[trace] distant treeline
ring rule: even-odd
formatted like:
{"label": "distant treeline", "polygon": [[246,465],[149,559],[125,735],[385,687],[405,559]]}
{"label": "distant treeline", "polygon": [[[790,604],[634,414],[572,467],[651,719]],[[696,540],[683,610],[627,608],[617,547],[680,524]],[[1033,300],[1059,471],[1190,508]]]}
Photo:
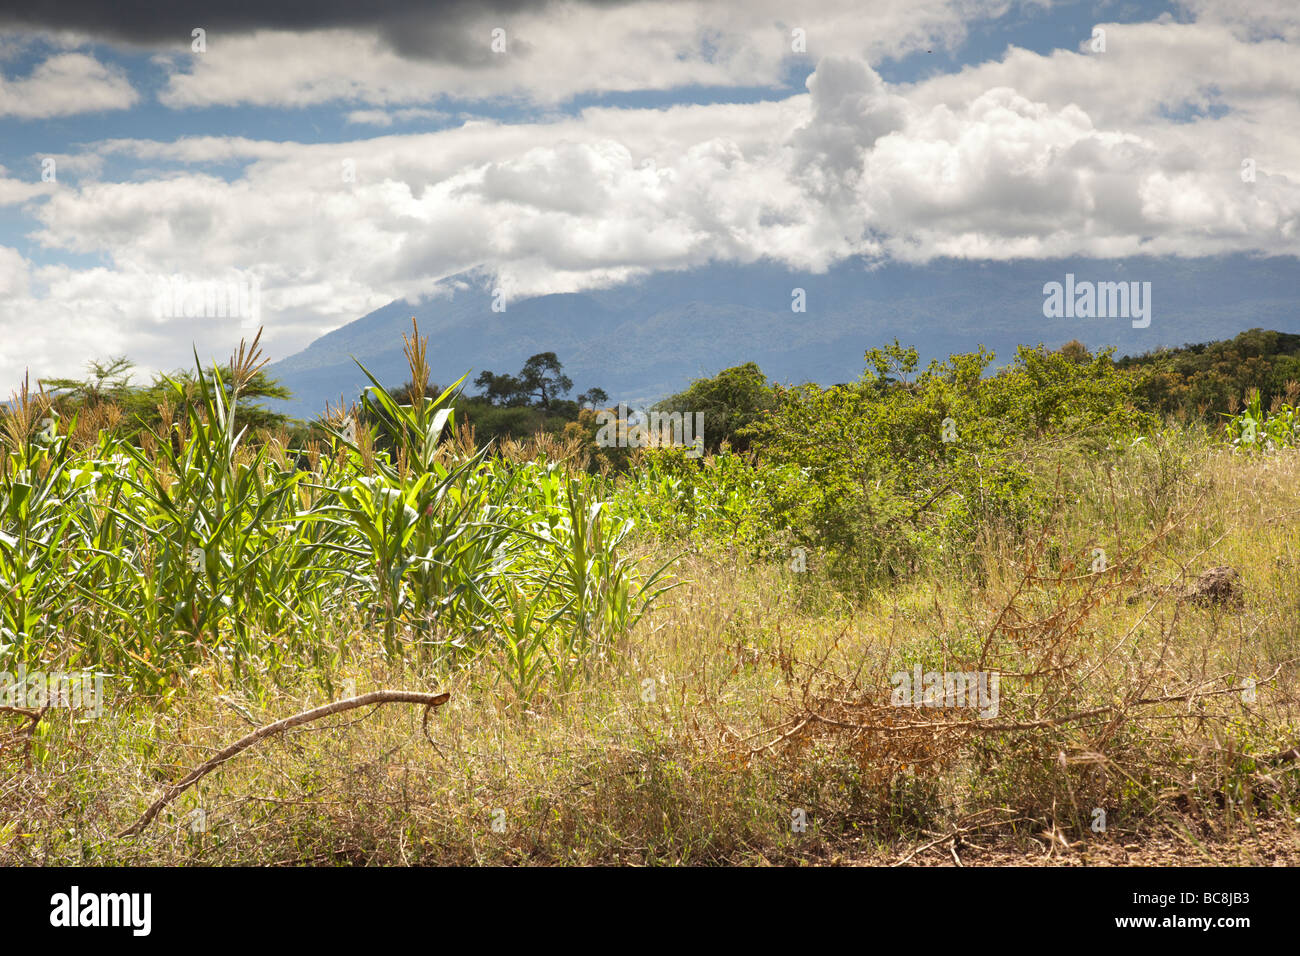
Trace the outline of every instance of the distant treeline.
{"label": "distant treeline", "polygon": [[1231,339],[1159,350],[1115,360],[1118,368],[1131,371],[1137,378],[1135,397],[1149,409],[1158,413],[1214,421],[1224,412],[1235,411],[1251,390],[1258,389],[1265,409],[1279,402],[1293,404],[1300,390],[1300,335],[1252,328]]}
{"label": "distant treeline", "polygon": [[[1251,328],[1230,339],[1155,350],[1141,355],[1110,358],[1108,352],[1094,354],[1078,341],[1069,342],[1055,353],[1075,363],[1106,362],[1131,380],[1133,402],[1144,411],[1183,419],[1215,422],[1246,403],[1248,394],[1257,389],[1265,409],[1300,399],[1300,335]],[[595,411],[615,401],[598,387],[569,399],[572,384],[554,351],[531,356],[517,375],[483,372],[456,397],[458,420],[473,425],[479,443],[501,438],[525,438],[540,433],[571,436],[595,436]],[[125,357],[90,363],[85,379],[54,378],[41,381],[60,417],[81,416],[89,428],[106,427],[121,437],[136,441],[143,430],[166,434],[173,420],[186,416],[162,376],[154,376],[147,386],[130,383],[133,366]],[[769,380],[759,367],[751,362],[693,381],[685,390],[656,404],[656,410],[704,413],[707,447],[714,452],[724,440],[739,451],[749,446],[751,427],[776,407],[783,386]],[[259,403],[267,398],[286,399],[289,392],[260,372],[244,387],[235,416],[254,435],[261,430],[286,431],[297,446],[322,435],[318,424],[300,422],[269,411]],[[170,376],[185,384],[186,401],[195,392],[196,373],[188,370]],[[408,382],[392,391],[401,403],[412,402],[417,388]],[[872,388],[909,387],[907,382],[882,375]],[[368,411],[359,399],[354,408],[364,422]],[[435,398],[442,389],[430,383],[423,393]]]}

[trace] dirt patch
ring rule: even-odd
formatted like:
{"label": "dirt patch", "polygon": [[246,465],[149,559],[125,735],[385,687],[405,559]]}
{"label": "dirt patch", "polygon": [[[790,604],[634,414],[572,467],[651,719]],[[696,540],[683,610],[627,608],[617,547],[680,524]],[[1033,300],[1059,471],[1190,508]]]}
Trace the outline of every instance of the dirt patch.
{"label": "dirt patch", "polygon": [[1166,832],[1141,839],[1108,839],[1104,837],[1066,844],[1058,834],[1054,844],[1046,830],[1036,837],[974,839],[967,837],[944,841],[915,853],[914,848],[903,848],[890,856],[852,862],[869,865],[960,866],[1300,866],[1300,822],[1277,819],[1237,823],[1235,833],[1207,832],[1205,827],[1169,826]]}

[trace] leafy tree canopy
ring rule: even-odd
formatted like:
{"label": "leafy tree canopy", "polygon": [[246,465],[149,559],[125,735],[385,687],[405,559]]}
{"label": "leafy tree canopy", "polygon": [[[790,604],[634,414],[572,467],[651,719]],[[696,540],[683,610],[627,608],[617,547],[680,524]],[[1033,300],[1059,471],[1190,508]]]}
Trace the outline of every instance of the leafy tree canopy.
{"label": "leafy tree canopy", "polygon": [[[573,384],[571,379],[563,373],[563,367],[555,352],[550,351],[531,355],[517,375],[499,374],[486,370],[475,379],[475,385],[484,390],[483,396],[490,404],[511,407],[530,405],[543,409],[550,409],[555,401],[571,391]],[[594,389],[602,395],[603,391]]]}
{"label": "leafy tree canopy", "polygon": [[710,378],[697,379],[685,390],[658,403],[654,408],[659,411],[704,414],[704,434],[706,447],[715,451],[724,440],[740,451],[748,447],[750,437],[742,431],[776,407],[775,393],[757,363],[749,363],[724,370]]}
{"label": "leafy tree canopy", "polygon": [[[134,363],[123,355],[102,362],[88,362],[86,376],[80,379],[52,377],[40,380],[42,387],[51,394],[60,415],[67,418],[102,405],[114,405],[122,412],[117,430],[120,437],[136,442],[143,430],[160,430],[162,423],[160,406],[173,400],[175,392],[167,382],[168,378],[181,385],[187,402],[195,396],[199,373],[193,370],[180,370],[167,375],[155,374],[147,385],[132,384]],[[259,370],[252,374],[241,390],[236,412],[236,423],[239,428],[247,427],[252,431],[263,428],[272,429],[289,425],[291,421],[287,416],[269,411],[256,401],[265,398],[285,399],[293,397],[288,389]],[[226,399],[233,394],[228,370],[222,369],[222,377]],[[214,383],[213,372],[209,368],[201,373],[208,384]]]}

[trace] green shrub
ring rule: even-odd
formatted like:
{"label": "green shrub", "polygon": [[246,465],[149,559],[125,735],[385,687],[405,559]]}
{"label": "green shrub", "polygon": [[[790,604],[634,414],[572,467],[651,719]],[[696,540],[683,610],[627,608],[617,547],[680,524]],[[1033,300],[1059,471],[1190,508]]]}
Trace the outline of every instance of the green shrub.
{"label": "green shrub", "polygon": [[797,468],[771,463],[756,463],[751,456],[739,454],[724,444],[718,454],[691,459],[681,447],[643,450],[621,484],[612,505],[649,532],[674,545],[684,545],[700,551],[726,550],[749,557],[777,555],[788,541],[789,531],[777,503],[805,479]]}
{"label": "green shrub", "polygon": [[1300,424],[1300,410],[1291,405],[1279,403],[1270,414],[1263,411],[1260,392],[1255,389],[1250,392],[1246,407],[1237,415],[1228,415],[1223,430],[1225,438],[1232,447],[1243,451],[1261,453],[1296,446]]}
{"label": "green shrub", "polygon": [[867,352],[868,369],[859,383],[825,389],[812,385],[777,390],[777,409],[750,428],[758,461],[795,469],[802,478],[775,495],[773,519],[793,529],[800,543],[824,556],[833,577],[854,589],[914,570],[925,561],[963,562],[976,530],[992,521],[1020,526],[1045,505],[1048,489],[1034,479],[1031,461],[1048,448],[1066,442],[1097,450],[1124,443],[1152,420],[1132,406],[1130,379],[1117,373],[1107,352],[1086,360],[1022,346],[1013,365],[993,377],[984,374],[995,356],[983,350],[932,363],[912,382],[918,353],[895,344]]}

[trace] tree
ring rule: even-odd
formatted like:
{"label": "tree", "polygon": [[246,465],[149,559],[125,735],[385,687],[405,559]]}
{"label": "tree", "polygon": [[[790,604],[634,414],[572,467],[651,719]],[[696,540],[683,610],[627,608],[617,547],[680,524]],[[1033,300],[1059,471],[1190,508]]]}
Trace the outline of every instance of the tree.
{"label": "tree", "polygon": [[549,408],[552,400],[569,392],[572,388],[572,380],[562,373],[562,365],[554,352],[545,352],[533,355],[525,362],[519,377],[522,390],[529,396],[537,398],[537,404],[543,408]]}
{"label": "tree", "polygon": [[484,390],[483,396],[490,405],[515,406],[526,404],[527,396],[523,389],[523,385],[519,378],[506,374],[498,374],[485,370],[475,380],[474,385]]}
{"label": "tree", "polygon": [[597,387],[593,387],[587,391],[579,394],[577,401],[579,405],[591,407],[593,409],[605,406],[609,400],[608,394],[601,388]]}
{"label": "tree", "polygon": [[42,379],[41,383],[47,390],[75,403],[90,406],[115,401],[127,394],[134,364],[124,356],[110,358],[107,362],[89,361],[86,366],[88,375],[85,379],[57,378]]}
{"label": "tree", "polygon": [[[162,421],[159,405],[172,401],[174,393],[162,375],[154,375],[149,385],[132,385],[130,381],[134,364],[125,357],[116,357],[104,362],[92,361],[87,364],[87,376],[81,379],[61,378],[42,379],[41,384],[53,393],[55,405],[65,418],[102,405],[114,405],[123,412],[116,433],[129,440],[138,441],[143,430],[160,430]],[[243,386],[235,413],[238,428],[249,427],[250,433],[262,428],[271,429],[290,425],[289,417],[270,411],[254,402],[260,398],[286,399],[291,397],[289,390],[258,369]],[[181,385],[187,401],[194,394],[199,374],[192,370],[179,370],[168,376]],[[232,396],[232,385],[228,368],[221,371],[227,402]],[[211,369],[205,369],[202,374],[207,382],[214,382]],[[182,417],[185,409],[177,409],[172,413]]]}
{"label": "tree", "polygon": [[540,409],[550,409],[555,400],[572,390],[572,380],[562,372],[562,366],[555,352],[543,352],[531,356],[525,363],[518,375],[499,374],[485,370],[475,379],[475,385],[484,390],[483,396],[492,405],[517,406],[532,404]]}
{"label": "tree", "polygon": [[768,411],[776,406],[775,394],[757,363],[749,362],[744,365],[726,369],[711,378],[695,380],[685,391],[665,399],[654,406],[655,411],[704,413],[704,435],[706,447],[715,451],[724,439],[740,452],[749,446],[749,438],[742,430],[756,422]]}
{"label": "tree", "polygon": [[1074,363],[1079,364],[1089,361],[1091,358],[1091,354],[1083,343],[1076,339],[1066,343],[1060,348],[1059,353],[1066,358]]}
{"label": "tree", "polygon": [[896,338],[893,343],[882,348],[873,348],[866,350],[864,358],[869,367],[863,373],[862,382],[864,386],[878,394],[883,394],[900,384],[907,385],[907,376],[917,369],[919,362],[919,352],[913,347],[902,347]]}
{"label": "tree", "polygon": [[1300,335],[1251,328],[1232,339],[1159,350],[1119,359],[1115,364],[1135,378],[1139,395],[1148,409],[1168,414],[1189,415],[1217,422],[1233,399],[1241,400],[1252,388],[1259,388],[1263,406],[1267,408],[1276,400],[1290,401],[1291,382],[1300,380]]}
{"label": "tree", "polygon": [[[417,396],[418,387],[410,380],[389,393],[399,405],[413,405]],[[430,400],[435,399],[442,393],[442,388],[438,384],[428,383],[423,386],[421,398]]]}

